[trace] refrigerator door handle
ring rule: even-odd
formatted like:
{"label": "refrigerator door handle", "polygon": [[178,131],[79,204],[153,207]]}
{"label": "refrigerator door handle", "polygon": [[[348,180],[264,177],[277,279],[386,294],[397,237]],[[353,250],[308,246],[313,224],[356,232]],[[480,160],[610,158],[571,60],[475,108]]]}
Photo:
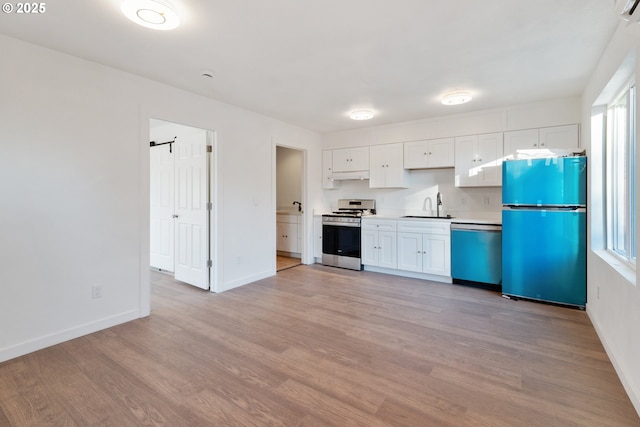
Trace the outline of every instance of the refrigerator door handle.
{"label": "refrigerator door handle", "polygon": [[515,206],[505,205],[502,209],[511,210],[534,210],[557,211],[580,212],[586,212],[586,208],[581,206],[532,206],[534,205],[528,206]]}

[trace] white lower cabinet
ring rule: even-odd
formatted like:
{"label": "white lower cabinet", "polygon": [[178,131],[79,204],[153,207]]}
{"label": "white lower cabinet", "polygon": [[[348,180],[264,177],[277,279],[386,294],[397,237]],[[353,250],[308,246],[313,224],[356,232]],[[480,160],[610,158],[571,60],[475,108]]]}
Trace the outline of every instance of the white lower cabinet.
{"label": "white lower cabinet", "polygon": [[292,253],[300,253],[299,230],[301,220],[301,216],[292,214],[277,214],[277,225],[276,223],[277,235],[276,244],[277,251]]}
{"label": "white lower cabinet", "polygon": [[398,225],[397,241],[398,249],[398,269],[409,271],[445,276],[450,276],[451,272],[450,245],[450,223],[442,221],[401,221]]}
{"label": "white lower cabinet", "polygon": [[362,264],[366,265],[396,269],[397,267],[397,221],[393,220],[373,219],[367,219],[365,217],[362,221],[361,256]]}
{"label": "white lower cabinet", "polygon": [[379,271],[387,273],[435,280],[450,281],[451,270],[450,239],[450,221],[438,220],[406,220],[362,218],[361,256],[362,264],[366,267],[375,267],[374,271]]}
{"label": "white lower cabinet", "polygon": [[450,276],[450,240],[447,236],[415,233],[408,233],[398,232],[398,269],[446,276]]}
{"label": "white lower cabinet", "polygon": [[285,252],[295,253],[299,252],[298,249],[298,224],[286,223],[277,223],[277,250]]}

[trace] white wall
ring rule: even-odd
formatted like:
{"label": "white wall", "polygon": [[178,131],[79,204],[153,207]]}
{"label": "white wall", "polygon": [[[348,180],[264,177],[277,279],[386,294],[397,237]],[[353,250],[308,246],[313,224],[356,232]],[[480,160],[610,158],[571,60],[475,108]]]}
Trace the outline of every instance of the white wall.
{"label": "white wall", "polygon": [[[603,219],[602,164],[604,158],[594,138],[593,145],[590,135],[592,107],[625,59],[634,54],[636,58],[640,57],[640,24],[626,27],[623,23],[618,29],[595,70],[583,94],[582,106],[583,140],[589,145],[590,173],[590,192],[589,199],[590,217],[589,228],[590,242],[588,254],[588,298],[587,311],[611,360],[619,375],[636,409],[640,414],[640,290],[634,269],[626,269],[603,251],[602,227]],[[636,62],[635,81],[640,83],[640,74]],[[636,182],[636,199],[640,198],[640,185]],[[637,152],[636,164],[640,164],[640,151]],[[636,128],[636,141],[640,138]],[[636,116],[636,121],[640,124],[640,117]]]}
{"label": "white wall", "polygon": [[302,183],[303,163],[304,157],[302,151],[279,146],[277,146],[276,163],[277,210],[282,211],[297,211],[297,206],[293,205],[293,201],[302,201]]}
{"label": "white wall", "polygon": [[[323,149],[330,149],[371,145],[506,131],[580,123],[580,98],[564,98],[541,102],[488,110],[375,127],[337,132],[324,135]],[[469,217],[500,220],[501,210],[501,187],[456,188],[454,184],[454,168],[447,169],[415,170],[410,172],[408,189],[368,189],[368,181],[341,181],[337,189],[325,191],[326,204],[334,209],[338,198],[376,198],[378,213],[392,215],[425,214],[423,209],[434,210],[437,191],[443,194],[443,207],[445,212],[457,217]]]}
{"label": "white wall", "polygon": [[[103,66],[2,36],[0,40],[3,64],[0,68],[0,195],[3,201],[0,211],[0,289],[0,361],[148,314],[149,308],[149,118],[155,118],[216,131],[218,152],[216,217],[218,266],[215,273],[222,291],[275,273],[275,250],[274,139],[305,150],[310,158],[320,159],[321,136],[275,120]],[[308,200],[314,204],[321,203],[320,163],[307,167]],[[102,285],[102,298],[91,300],[91,285]]]}
{"label": "white wall", "polygon": [[408,189],[375,189],[369,188],[369,180],[341,181],[338,188],[334,190],[326,190],[327,202],[331,210],[335,210],[338,199],[360,198],[376,200],[377,213],[381,215],[397,216],[408,215],[435,215],[436,209],[436,195],[440,191],[443,203],[440,213],[449,214],[455,217],[472,217],[480,219],[490,219],[499,221],[501,214],[501,187],[465,188],[456,188],[454,184],[454,168],[419,170],[411,171],[408,180]]}
{"label": "white wall", "polygon": [[323,148],[328,149],[381,144],[477,134],[489,133],[523,129],[580,123],[580,98],[563,98],[536,103],[518,105],[497,109],[485,110],[463,114],[458,114],[428,119],[325,134]]}

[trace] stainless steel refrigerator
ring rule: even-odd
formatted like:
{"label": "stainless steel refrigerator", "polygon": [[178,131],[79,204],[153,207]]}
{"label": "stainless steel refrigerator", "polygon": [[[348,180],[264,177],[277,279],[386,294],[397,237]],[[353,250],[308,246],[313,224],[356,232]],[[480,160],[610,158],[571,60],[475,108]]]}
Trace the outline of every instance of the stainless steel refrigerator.
{"label": "stainless steel refrigerator", "polygon": [[587,159],[583,156],[543,158],[504,161],[502,165],[503,178],[502,187],[502,291],[505,296],[543,301],[584,308],[586,301],[586,193]]}

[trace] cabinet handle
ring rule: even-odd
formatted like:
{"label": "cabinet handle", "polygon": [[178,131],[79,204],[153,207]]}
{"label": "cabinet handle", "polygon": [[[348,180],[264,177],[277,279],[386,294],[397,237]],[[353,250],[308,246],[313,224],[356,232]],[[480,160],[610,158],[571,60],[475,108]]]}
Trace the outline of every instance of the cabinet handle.
{"label": "cabinet handle", "polygon": [[483,159],[478,159],[479,162],[483,161],[481,160]]}
{"label": "cabinet handle", "polygon": [[543,146],[546,144],[542,143],[539,145]]}

